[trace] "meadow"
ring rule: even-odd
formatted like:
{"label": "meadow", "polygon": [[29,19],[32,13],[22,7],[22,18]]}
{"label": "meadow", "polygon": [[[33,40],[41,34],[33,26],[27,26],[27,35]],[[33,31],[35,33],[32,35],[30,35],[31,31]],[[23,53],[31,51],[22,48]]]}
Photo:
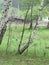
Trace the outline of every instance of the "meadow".
{"label": "meadow", "polygon": [[[0,46],[0,65],[21,65],[19,64],[24,65],[49,65],[49,29],[41,27],[40,29],[39,27],[39,29],[36,36],[35,35],[35,40],[34,38],[33,42],[25,52],[21,55],[16,55],[16,53],[18,49],[18,47],[20,40],[23,27],[23,25],[21,24],[11,24],[10,28],[10,32],[9,31],[9,25],[7,25],[7,29],[4,36],[2,43]],[[21,47],[23,47],[28,40],[30,33],[34,31],[33,29],[31,30],[27,29],[30,27],[26,24],[25,31],[22,43]],[[8,42],[8,46],[7,48],[7,44]],[[10,35],[10,37],[9,37],[9,33]],[[7,55],[6,53],[7,50]],[[9,38],[9,42],[8,41]]]}

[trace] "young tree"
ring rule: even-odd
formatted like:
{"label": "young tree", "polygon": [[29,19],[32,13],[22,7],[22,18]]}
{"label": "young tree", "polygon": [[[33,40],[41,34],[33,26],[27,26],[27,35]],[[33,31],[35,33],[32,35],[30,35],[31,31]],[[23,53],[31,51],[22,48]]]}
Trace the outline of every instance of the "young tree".
{"label": "young tree", "polygon": [[30,6],[28,6],[28,9],[27,9],[25,17],[24,22],[22,33],[20,41],[18,48],[18,52],[20,53],[20,50],[23,38],[25,29],[25,25],[28,12],[29,12]]}
{"label": "young tree", "polygon": [[30,34],[29,39],[25,46],[18,51],[18,54],[22,54],[29,46],[33,41],[35,36],[36,36],[36,35],[38,28],[38,24],[40,23],[42,11],[44,4],[44,0],[42,0],[41,3],[38,16],[38,20],[34,31],[33,34]]}

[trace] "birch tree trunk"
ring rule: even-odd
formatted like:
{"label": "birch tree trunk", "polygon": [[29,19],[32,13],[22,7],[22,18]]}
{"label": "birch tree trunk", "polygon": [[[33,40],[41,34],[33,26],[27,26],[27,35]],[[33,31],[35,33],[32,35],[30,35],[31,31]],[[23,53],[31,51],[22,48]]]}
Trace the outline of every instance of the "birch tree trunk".
{"label": "birch tree trunk", "polygon": [[6,30],[6,25],[8,18],[8,11],[10,7],[11,3],[11,0],[4,0],[4,8],[3,15],[1,16],[3,16],[0,22],[0,44],[1,44],[4,34]]}

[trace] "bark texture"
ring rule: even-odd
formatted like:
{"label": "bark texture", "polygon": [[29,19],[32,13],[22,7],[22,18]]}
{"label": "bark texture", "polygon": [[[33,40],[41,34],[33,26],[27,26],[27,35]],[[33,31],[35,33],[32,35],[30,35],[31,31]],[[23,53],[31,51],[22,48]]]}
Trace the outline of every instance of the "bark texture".
{"label": "bark texture", "polygon": [[4,34],[6,30],[6,26],[8,18],[8,11],[10,7],[11,3],[11,0],[4,0],[4,9],[1,21],[0,22],[0,44],[1,44]]}

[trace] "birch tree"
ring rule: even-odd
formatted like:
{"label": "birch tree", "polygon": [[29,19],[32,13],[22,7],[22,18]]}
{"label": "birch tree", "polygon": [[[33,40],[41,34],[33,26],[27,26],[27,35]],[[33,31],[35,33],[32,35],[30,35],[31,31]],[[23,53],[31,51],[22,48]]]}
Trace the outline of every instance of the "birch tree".
{"label": "birch tree", "polygon": [[41,3],[39,10],[38,16],[38,20],[36,24],[36,27],[34,28],[34,32],[30,34],[28,42],[26,44],[23,48],[19,49],[20,50],[16,53],[21,54],[22,54],[30,45],[33,41],[36,35],[38,30],[38,26],[40,22],[41,18],[42,11],[44,4],[44,0],[42,0]]}
{"label": "birch tree", "polygon": [[1,21],[0,22],[0,44],[1,44],[4,34],[6,30],[6,25],[8,18],[8,11],[10,7],[11,3],[11,0],[4,0],[4,9]]}

